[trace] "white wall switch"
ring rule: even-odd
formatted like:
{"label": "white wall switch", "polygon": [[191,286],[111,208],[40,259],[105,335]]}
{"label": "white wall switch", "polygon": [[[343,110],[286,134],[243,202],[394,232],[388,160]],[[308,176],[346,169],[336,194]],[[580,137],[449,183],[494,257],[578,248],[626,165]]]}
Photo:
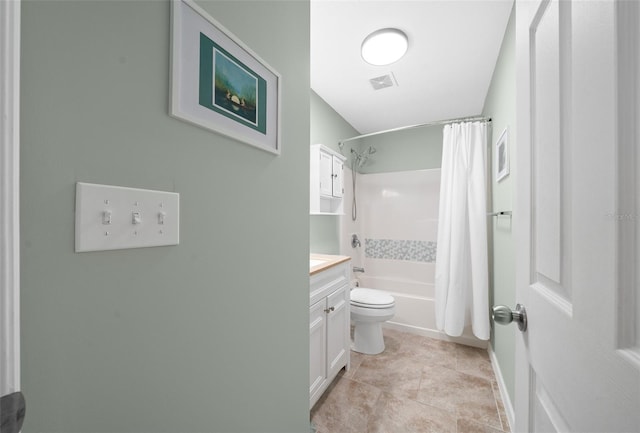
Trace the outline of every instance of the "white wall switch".
{"label": "white wall switch", "polygon": [[75,251],[80,252],[147,247],[179,244],[179,193],[76,182]]}

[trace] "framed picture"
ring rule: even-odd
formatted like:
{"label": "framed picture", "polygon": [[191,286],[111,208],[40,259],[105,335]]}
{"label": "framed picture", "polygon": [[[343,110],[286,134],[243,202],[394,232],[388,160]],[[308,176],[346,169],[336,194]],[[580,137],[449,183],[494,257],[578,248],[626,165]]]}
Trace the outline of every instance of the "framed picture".
{"label": "framed picture", "polygon": [[280,110],[281,76],[254,52],[191,0],[172,0],[171,96],[170,107],[172,116],[254,146],[277,155],[280,155]]}
{"label": "framed picture", "polygon": [[495,146],[495,160],[496,182],[500,181],[509,174],[509,165],[508,142],[508,128],[505,128],[501,134]]}

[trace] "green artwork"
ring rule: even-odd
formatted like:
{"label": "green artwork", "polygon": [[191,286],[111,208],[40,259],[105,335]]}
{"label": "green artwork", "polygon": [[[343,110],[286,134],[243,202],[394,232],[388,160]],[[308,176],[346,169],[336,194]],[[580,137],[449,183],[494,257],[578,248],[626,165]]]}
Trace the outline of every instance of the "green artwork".
{"label": "green artwork", "polygon": [[200,40],[199,104],[220,114],[266,135],[266,81],[261,77],[201,32]]}

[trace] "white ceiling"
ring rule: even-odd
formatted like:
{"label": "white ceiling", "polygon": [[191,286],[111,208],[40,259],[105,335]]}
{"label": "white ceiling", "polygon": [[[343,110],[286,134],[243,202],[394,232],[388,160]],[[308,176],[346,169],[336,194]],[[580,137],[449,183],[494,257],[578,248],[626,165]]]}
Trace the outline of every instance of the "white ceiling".
{"label": "white ceiling", "polygon": [[[388,0],[311,0],[311,88],[361,134],[445,119],[477,115],[481,113],[507,24],[513,0],[414,0],[410,1]],[[388,27],[397,28],[405,32],[409,39],[409,48],[406,55],[396,63],[386,66],[373,66],[366,63],[360,56],[361,43],[367,35],[376,30]],[[374,90],[369,80],[392,73],[397,86]]]}

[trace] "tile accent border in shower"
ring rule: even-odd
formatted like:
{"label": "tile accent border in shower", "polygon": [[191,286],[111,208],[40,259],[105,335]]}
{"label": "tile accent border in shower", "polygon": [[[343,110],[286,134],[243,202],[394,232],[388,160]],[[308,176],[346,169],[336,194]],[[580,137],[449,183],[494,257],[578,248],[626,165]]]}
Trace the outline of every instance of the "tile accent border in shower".
{"label": "tile accent border in shower", "polygon": [[385,259],[434,263],[436,259],[436,255],[437,243],[430,241],[404,240],[380,239],[369,239],[365,238],[365,258]]}

